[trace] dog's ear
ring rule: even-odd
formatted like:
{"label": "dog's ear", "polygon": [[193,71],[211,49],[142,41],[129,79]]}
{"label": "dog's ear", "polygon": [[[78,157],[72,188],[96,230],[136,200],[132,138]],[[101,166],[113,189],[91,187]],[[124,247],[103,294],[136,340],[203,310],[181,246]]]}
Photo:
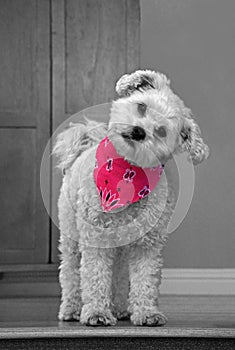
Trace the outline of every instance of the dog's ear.
{"label": "dog's ear", "polygon": [[183,123],[183,126],[180,133],[181,141],[181,151],[183,151],[187,150],[189,154],[189,157],[192,161],[194,165],[196,165],[200,163],[204,160],[208,158],[210,151],[209,152],[209,147],[204,143],[199,126],[198,125],[193,118],[189,117],[186,117]]}
{"label": "dog's ear", "polygon": [[116,91],[120,98],[121,97],[125,97],[130,96],[133,92],[137,90],[140,91],[144,91],[150,89],[159,89],[163,87],[161,86],[168,85],[169,85],[170,82],[164,74],[148,70],[139,70],[135,72],[130,74],[126,74],[121,77],[117,82],[116,87]]}

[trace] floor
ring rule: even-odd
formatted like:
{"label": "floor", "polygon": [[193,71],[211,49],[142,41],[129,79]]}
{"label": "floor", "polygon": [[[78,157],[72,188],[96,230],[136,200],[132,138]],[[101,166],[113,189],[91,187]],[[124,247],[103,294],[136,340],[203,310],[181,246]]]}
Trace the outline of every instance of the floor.
{"label": "floor", "polygon": [[4,298],[0,299],[0,338],[35,337],[86,336],[130,336],[149,337],[153,336],[168,337],[216,337],[235,338],[235,296],[161,296],[160,303],[160,308],[168,318],[168,322],[166,326],[162,327],[134,327],[127,321],[118,322],[118,325],[114,327],[98,327],[94,328],[82,326],[77,322],[57,322],[57,315],[59,303],[59,299],[54,297],[32,298]]}

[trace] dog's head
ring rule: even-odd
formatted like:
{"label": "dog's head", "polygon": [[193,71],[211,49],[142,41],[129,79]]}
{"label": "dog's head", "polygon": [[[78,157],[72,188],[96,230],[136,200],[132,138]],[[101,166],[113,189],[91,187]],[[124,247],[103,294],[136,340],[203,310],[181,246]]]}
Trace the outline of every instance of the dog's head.
{"label": "dog's head", "polygon": [[120,98],[112,103],[111,114],[108,131],[108,135],[120,155],[124,157],[132,163],[142,167],[153,167],[160,163],[164,164],[173,154],[187,150],[194,164],[198,164],[208,157],[209,153],[209,149],[202,139],[200,130],[198,125],[193,118],[190,109],[186,107],[181,99],[171,90],[169,81],[165,75],[157,72],[147,70],[141,71],[142,70],[122,76],[116,84],[116,90]]}

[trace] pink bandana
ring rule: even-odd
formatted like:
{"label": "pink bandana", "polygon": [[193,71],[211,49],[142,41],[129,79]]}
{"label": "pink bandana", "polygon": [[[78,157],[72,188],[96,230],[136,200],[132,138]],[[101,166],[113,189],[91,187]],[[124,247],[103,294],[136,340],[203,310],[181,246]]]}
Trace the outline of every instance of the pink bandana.
{"label": "pink bandana", "polygon": [[148,195],[156,186],[163,171],[163,164],[153,168],[143,168],[132,165],[130,163],[117,153],[111,141],[106,136],[98,146],[96,153],[96,164],[94,170],[94,178],[100,198],[102,208],[104,212],[108,212],[114,209],[129,205],[140,200]]}

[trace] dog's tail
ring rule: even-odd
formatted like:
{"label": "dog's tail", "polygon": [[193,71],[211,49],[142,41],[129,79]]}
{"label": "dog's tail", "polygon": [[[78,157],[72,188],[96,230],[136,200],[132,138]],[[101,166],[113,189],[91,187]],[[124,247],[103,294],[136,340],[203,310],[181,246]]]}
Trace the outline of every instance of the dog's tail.
{"label": "dog's tail", "polygon": [[58,162],[57,166],[64,171],[70,167],[76,158],[80,156],[80,154],[94,145],[99,143],[107,134],[107,124],[94,121],[86,119],[85,124],[77,123],[70,123],[69,128],[60,133],[57,137],[52,153],[58,158]]}

